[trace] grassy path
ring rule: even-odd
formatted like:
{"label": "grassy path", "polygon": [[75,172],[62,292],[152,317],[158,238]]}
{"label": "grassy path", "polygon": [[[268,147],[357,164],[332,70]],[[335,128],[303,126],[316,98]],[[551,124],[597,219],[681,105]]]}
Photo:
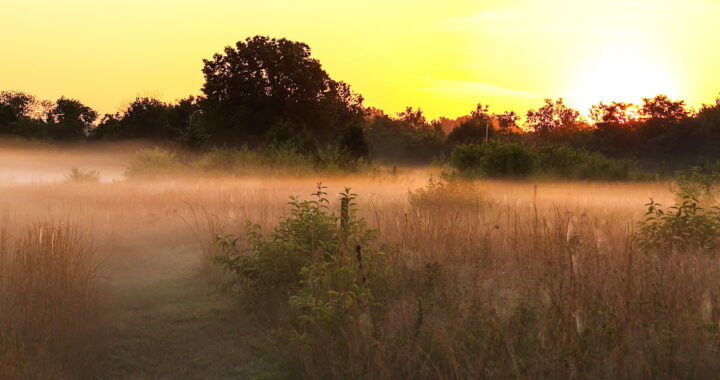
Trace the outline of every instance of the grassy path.
{"label": "grassy path", "polygon": [[108,339],[109,344],[93,372],[93,377],[99,379],[213,379],[250,377],[257,364],[247,344],[253,334],[252,326],[238,314],[238,306],[231,297],[220,293],[215,289],[218,275],[207,269],[202,270],[202,258],[194,246],[182,246],[171,250],[153,252],[130,259],[124,259],[122,265],[115,265],[110,283],[113,303],[111,314],[112,326]]}

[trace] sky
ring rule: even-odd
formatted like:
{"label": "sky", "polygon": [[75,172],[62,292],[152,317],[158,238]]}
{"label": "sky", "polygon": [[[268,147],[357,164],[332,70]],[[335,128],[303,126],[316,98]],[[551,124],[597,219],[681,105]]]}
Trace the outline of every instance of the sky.
{"label": "sky", "polygon": [[365,104],[395,114],[407,106],[420,107],[428,117],[468,115],[477,103],[489,104],[492,112],[513,110],[522,114],[541,105],[544,98],[562,98],[583,112],[599,101],[634,101],[661,93],[686,100],[693,107],[714,101],[720,90],[720,0],[597,0],[369,0],[361,1],[329,0],[194,0],[0,0],[0,90],[22,90],[48,100],[64,96],[78,99],[105,114],[119,111],[137,96],[153,96],[169,101],[200,93],[202,60],[246,37],[264,35],[306,42],[332,78],[347,82],[366,99]]}

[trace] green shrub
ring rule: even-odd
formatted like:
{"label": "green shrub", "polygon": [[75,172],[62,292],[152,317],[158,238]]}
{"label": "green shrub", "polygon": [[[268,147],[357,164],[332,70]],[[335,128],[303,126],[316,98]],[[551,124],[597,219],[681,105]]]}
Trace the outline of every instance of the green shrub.
{"label": "green shrub", "polygon": [[539,148],[532,148],[513,143],[491,142],[493,143],[480,145],[476,144],[458,146],[451,153],[451,165],[467,176],[484,175],[494,177],[524,177],[537,173],[555,178],[593,180],[615,180],[642,179],[646,177],[638,165],[634,161],[609,158],[599,153],[563,146],[552,145]]}
{"label": "green shrub", "polygon": [[66,173],[65,176],[66,182],[81,183],[96,183],[100,181],[100,173],[94,170],[90,170],[84,171],[76,167],[72,167],[70,172]]}
{"label": "green shrub", "polygon": [[183,167],[182,163],[178,160],[174,152],[153,148],[155,149],[144,149],[138,152],[131,162],[129,163],[125,173],[126,177],[130,178],[143,177],[154,177],[168,175],[180,171]]}
{"label": "green shrub", "polygon": [[244,168],[259,165],[260,159],[257,153],[250,150],[245,145],[239,149],[235,148],[221,147],[217,147],[204,154],[197,160],[190,165],[205,172],[218,172],[228,174],[236,174]]}
{"label": "green shrub", "polygon": [[446,209],[459,210],[464,208],[475,211],[481,205],[486,203],[484,193],[471,181],[444,173],[438,179],[430,178],[424,188],[420,188],[408,192],[408,200],[411,206],[417,210],[440,209]]}
{"label": "green shrub", "polygon": [[466,145],[458,145],[451,153],[450,162],[452,166],[464,173],[480,171],[481,163],[484,156],[484,150],[482,145],[472,144]]}
{"label": "green shrub", "polygon": [[[693,170],[688,173],[680,174],[675,184],[670,188],[674,190],[676,198],[675,204],[666,210],[651,198],[647,206],[645,217],[640,223],[640,228],[635,238],[643,249],[655,249],[668,251],[687,250],[696,250],[713,252],[720,248],[720,208],[713,204],[715,199],[712,189],[715,179],[701,175],[697,171]],[[701,201],[708,204],[707,208],[700,206]]]}
{"label": "green shrub", "polygon": [[537,159],[535,153],[519,144],[511,143],[506,144],[498,143],[486,144],[487,149],[484,157],[481,162],[483,171],[488,175],[493,176],[516,176],[520,177],[530,175],[535,171]]}
{"label": "green shrub", "polygon": [[474,144],[457,146],[451,153],[451,165],[456,168],[462,173],[471,175],[480,174],[496,177],[519,177],[531,175],[535,171],[537,159],[535,153],[520,144],[510,143],[506,144],[493,142],[493,143],[480,145]]}
{"label": "green shrub", "polygon": [[595,180],[623,180],[630,179],[632,172],[639,172],[639,168],[634,162],[626,160],[620,160],[609,158],[597,152],[591,152],[584,149],[576,149],[565,146],[551,145],[538,149],[539,165],[541,170],[550,176],[568,179]]}
{"label": "green shrub", "polygon": [[[316,369],[315,363],[325,359],[329,348],[335,352],[345,352],[351,349],[348,345],[349,340],[338,339],[341,335],[355,330],[360,322],[369,320],[373,312],[379,310],[383,293],[377,290],[387,276],[383,273],[389,265],[382,263],[384,255],[370,246],[377,235],[377,231],[368,229],[364,220],[357,216],[352,201],[356,197],[347,189],[340,196],[350,198],[348,217],[343,225],[340,216],[330,210],[325,188],[319,184],[313,200],[302,200],[298,197],[291,197],[289,213],[269,235],[264,235],[259,225],[247,225],[247,240],[244,245],[237,236],[230,235],[219,237],[215,241],[221,252],[213,261],[234,276],[228,288],[244,293],[248,301],[260,303],[268,300],[283,301],[287,307],[282,310],[290,315],[288,325],[282,324],[272,344],[271,360],[279,361],[279,368],[290,367],[288,377],[306,377],[310,368]],[[335,377],[353,378],[355,364],[350,361],[334,362],[323,367],[322,378]]]}

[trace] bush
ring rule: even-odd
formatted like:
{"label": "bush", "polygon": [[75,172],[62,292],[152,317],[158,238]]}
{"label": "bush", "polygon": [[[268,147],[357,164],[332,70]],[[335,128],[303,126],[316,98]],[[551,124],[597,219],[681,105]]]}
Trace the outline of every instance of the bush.
{"label": "bush", "polygon": [[[244,249],[238,237],[231,235],[219,237],[215,241],[221,252],[213,261],[234,275],[229,288],[244,293],[250,302],[279,300],[285,303],[290,316],[288,325],[284,325],[274,342],[272,357],[285,367],[290,366],[288,377],[353,378],[357,364],[343,354],[352,348],[348,346],[350,341],[339,337],[344,334],[351,334],[360,321],[371,319],[370,315],[381,306],[376,299],[384,294],[377,289],[385,277],[383,272],[387,265],[381,265],[382,253],[373,249],[371,245],[377,234],[375,230],[368,229],[363,219],[357,217],[352,201],[356,197],[347,189],[340,195],[350,200],[347,219],[343,222],[341,217],[330,210],[325,188],[319,184],[312,200],[302,200],[298,197],[291,197],[290,212],[268,236],[263,235],[259,225],[247,225],[247,243]],[[339,355],[345,358],[319,368],[315,364],[326,359],[329,355]],[[322,375],[308,375],[319,369]]]}
{"label": "bush", "polygon": [[128,178],[145,177],[155,177],[169,175],[178,172],[183,166],[177,158],[174,152],[153,148],[155,149],[146,149],[139,151],[129,164],[125,173]]}
{"label": "bush", "polygon": [[537,173],[556,178],[591,180],[614,180],[643,179],[647,177],[634,161],[613,159],[596,152],[591,152],[586,150],[554,145],[537,148],[530,148],[519,144],[494,142],[489,144],[479,145],[475,144],[458,146],[451,153],[451,165],[465,175],[485,175],[495,177],[524,177]]}
{"label": "bush", "polygon": [[[640,222],[640,229],[636,237],[639,244],[644,249],[669,251],[688,250],[714,252],[720,248],[720,208],[713,204],[715,199],[712,190],[712,185],[716,182],[713,178],[701,176],[696,172],[692,172],[692,178],[685,174],[680,174],[676,184],[672,187],[676,197],[676,203],[666,210],[651,198],[648,204],[644,220]],[[708,204],[708,208],[700,207],[701,200]]]}
{"label": "bush", "polygon": [[551,145],[539,149],[538,153],[540,169],[545,173],[551,176],[568,179],[595,180],[626,180],[630,178],[631,174],[640,172],[639,167],[634,162],[626,160],[621,160],[609,158],[597,152],[592,152],[582,149],[575,149],[565,146]]}
{"label": "bush", "polygon": [[521,177],[531,175],[535,171],[537,158],[535,154],[530,150],[519,144],[510,143],[506,144],[500,143],[489,143],[491,144],[478,145],[474,144],[468,145],[462,145],[455,148],[451,154],[451,165],[458,169],[463,173],[472,175],[481,173],[489,176],[498,177],[510,176],[511,177]]}
{"label": "bush", "polygon": [[438,179],[430,178],[424,188],[419,188],[413,191],[408,191],[408,200],[411,206],[417,210],[446,209],[459,210],[466,208],[475,211],[481,205],[486,203],[484,195],[473,182],[443,173]]}
{"label": "bush", "polygon": [[65,176],[66,182],[81,183],[96,183],[100,181],[100,172],[93,170],[84,171],[76,167],[72,167],[70,171]]}
{"label": "bush", "polygon": [[192,163],[192,166],[203,171],[212,171],[229,174],[235,174],[244,168],[254,165],[258,165],[260,161],[258,154],[248,149],[246,145],[239,149],[225,147],[215,148],[204,154],[196,161]]}

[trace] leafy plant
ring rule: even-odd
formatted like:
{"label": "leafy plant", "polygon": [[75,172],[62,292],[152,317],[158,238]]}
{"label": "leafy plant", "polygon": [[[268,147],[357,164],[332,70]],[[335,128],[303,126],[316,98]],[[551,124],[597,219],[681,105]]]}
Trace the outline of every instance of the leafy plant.
{"label": "leafy plant", "polygon": [[713,206],[706,208],[700,207],[700,199],[709,200],[714,199],[710,178],[695,177],[696,181],[692,181],[687,175],[679,176],[677,183],[673,187],[677,199],[674,205],[665,210],[660,203],[655,202],[652,198],[646,205],[647,209],[644,220],[640,222],[640,230],[637,238],[641,247],[648,249],[677,250],[698,250],[712,252],[720,248],[720,208]]}
{"label": "leafy plant", "polygon": [[66,173],[65,176],[66,182],[81,183],[95,183],[100,181],[100,172],[93,170],[89,170],[85,171],[80,169],[77,167],[72,167],[70,172]]}
{"label": "leafy plant", "polygon": [[128,165],[125,175],[129,178],[138,177],[153,177],[170,174],[182,168],[182,165],[179,161],[174,152],[153,148],[155,149],[146,149],[139,151],[133,159]]}
{"label": "leafy plant", "polygon": [[408,201],[413,208],[419,210],[424,210],[435,207],[444,208],[459,208],[471,206],[478,206],[485,203],[484,194],[473,182],[449,174],[443,173],[438,179],[431,177],[424,188],[408,191]]}

